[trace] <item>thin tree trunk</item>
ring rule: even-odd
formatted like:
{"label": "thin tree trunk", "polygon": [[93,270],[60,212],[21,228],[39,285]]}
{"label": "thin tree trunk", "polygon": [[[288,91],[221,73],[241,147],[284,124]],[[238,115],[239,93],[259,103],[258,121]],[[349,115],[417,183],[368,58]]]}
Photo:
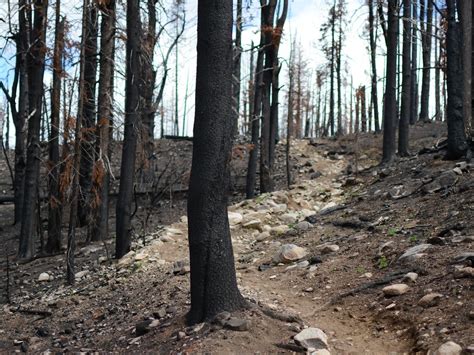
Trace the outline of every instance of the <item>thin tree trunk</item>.
{"label": "thin tree trunk", "polygon": [[96,161],[94,169],[93,189],[96,202],[92,204],[94,218],[92,228],[90,228],[90,239],[93,241],[105,240],[108,235],[109,203],[110,165],[112,151],[111,146],[111,142],[113,122],[113,91],[115,40],[115,0],[109,0],[100,7],[102,13],[100,53],[100,66],[98,96],[98,110],[96,134]]}
{"label": "thin tree trunk", "polygon": [[237,285],[227,209],[227,203],[229,176],[229,157],[231,153],[233,132],[232,91],[232,0],[199,0],[198,6],[197,72],[196,81],[196,102],[192,166],[188,200],[189,246],[191,273],[191,308],[187,316],[188,324],[194,324],[209,320],[222,311],[232,312],[244,308],[246,304],[238,289]]}
{"label": "thin tree trunk", "polygon": [[[411,86],[410,91],[411,95],[410,104],[411,108],[409,121],[411,125],[415,124],[417,120],[418,112],[418,91],[417,72],[418,68],[417,64],[418,54],[417,55],[418,47],[418,30],[417,26],[416,21],[413,21],[412,38],[412,53],[411,57],[412,61],[411,70]],[[413,19],[416,19],[418,14],[418,8],[419,0],[412,0],[412,13]]]}
{"label": "thin tree trunk", "polygon": [[62,66],[62,62],[64,46],[64,18],[61,18],[60,11],[60,0],[56,0],[55,37],[55,44],[53,62],[53,86],[51,96],[51,134],[49,140],[49,199],[48,238],[45,250],[49,253],[56,253],[60,251],[61,247],[61,222],[62,208],[60,199],[59,182],[60,163],[59,158],[59,139],[60,117],[61,79],[63,70]]}
{"label": "thin tree trunk", "polygon": [[441,60],[440,62],[441,57],[440,38],[439,40],[440,34],[440,24],[438,20],[438,13],[439,12],[435,11],[435,36],[434,40],[435,40],[435,96],[435,121],[442,121],[441,102],[441,85],[440,81],[441,75]]}
{"label": "thin tree trunk", "polygon": [[448,95],[447,112],[448,142],[448,146],[447,159],[457,159],[463,156],[467,150],[467,146],[463,114],[463,86],[464,78],[462,62],[462,31],[461,24],[456,19],[456,2],[453,0],[446,0],[447,7],[448,27],[446,42],[447,46],[447,91]]}
{"label": "thin tree trunk", "polygon": [[365,86],[363,86],[360,88],[361,92],[361,128],[362,132],[367,132],[367,119],[366,100],[366,94]]}
{"label": "thin tree trunk", "polygon": [[470,132],[474,129],[471,127],[472,113],[472,61],[472,9],[472,1],[461,1],[457,3],[460,6],[462,30],[463,34],[463,76],[464,80],[463,99],[463,115],[467,132]]}
{"label": "thin tree trunk", "polygon": [[422,33],[422,38],[423,46],[422,44],[423,56],[423,72],[422,83],[421,100],[420,121],[426,122],[430,120],[429,113],[429,100],[430,88],[431,56],[432,30],[433,6],[432,0],[427,0],[426,21],[426,31]]}
{"label": "thin tree trunk", "polygon": [[337,48],[336,72],[337,78],[337,98],[338,102],[337,103],[338,111],[337,122],[338,126],[337,131],[337,135],[339,136],[343,135],[342,111],[342,91],[341,67],[342,45],[342,14],[339,14],[339,32]]}
{"label": "thin tree trunk", "polygon": [[233,58],[233,77],[232,75],[233,91],[232,93],[233,97],[233,103],[232,107],[236,120],[234,120],[235,125],[233,133],[237,135],[238,131],[240,106],[240,91],[241,69],[242,39],[242,0],[237,0],[237,13],[235,27],[235,40]]}
{"label": "thin tree trunk", "polygon": [[398,152],[400,156],[409,156],[409,122],[411,106],[410,98],[411,100],[411,60],[410,56],[411,52],[411,33],[412,35],[411,26],[411,11],[410,0],[403,0],[403,55],[402,73],[403,77],[402,84],[401,115],[399,123],[399,133]]}
{"label": "thin tree trunk", "polygon": [[334,75],[335,67],[335,45],[336,47],[335,38],[335,21],[336,1],[335,1],[332,9],[331,34],[331,52],[330,75],[330,84],[329,113],[330,135],[334,136],[335,132],[334,111],[335,110],[334,103]]}
{"label": "thin tree trunk", "polygon": [[383,151],[382,163],[390,163],[394,158],[396,149],[395,128],[397,121],[396,85],[396,61],[398,34],[398,22],[397,9],[398,5],[397,0],[388,0],[388,17],[387,40],[387,64],[386,83],[384,113]]}
{"label": "thin tree trunk", "polygon": [[[374,124],[376,132],[380,132],[379,109],[378,100],[377,79],[376,56],[377,47],[375,33],[374,23],[375,15],[374,17],[373,0],[368,0],[369,8],[369,30],[370,44],[371,66],[371,94],[373,106],[374,114]],[[352,94],[351,96],[351,103],[352,101]]]}
{"label": "thin tree trunk", "polygon": [[127,5],[127,17],[126,76],[125,111],[124,138],[122,152],[122,158],[120,174],[120,183],[119,192],[116,209],[116,258],[120,258],[130,250],[131,242],[131,208],[133,193],[137,139],[137,126],[140,121],[140,88],[138,79],[141,65],[140,61],[141,57],[140,34],[141,28],[139,0],[128,0]]}

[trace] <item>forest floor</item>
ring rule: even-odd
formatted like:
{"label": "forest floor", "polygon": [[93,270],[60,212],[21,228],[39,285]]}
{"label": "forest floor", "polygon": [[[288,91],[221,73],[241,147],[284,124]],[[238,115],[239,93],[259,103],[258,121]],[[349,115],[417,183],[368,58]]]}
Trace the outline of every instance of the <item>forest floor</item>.
{"label": "forest floor", "polygon": [[[0,352],[22,351],[143,352],[279,353],[306,352],[293,338],[305,327],[318,327],[328,336],[328,350],[335,354],[427,353],[450,341],[444,348],[461,349],[467,354],[474,353],[474,248],[474,166],[461,161],[445,161],[443,148],[436,148],[446,132],[441,124],[415,126],[411,133],[413,157],[399,159],[389,167],[380,167],[381,136],[372,134],[351,135],[338,140],[299,140],[291,143],[294,185],[285,191],[283,146],[277,155],[277,186],[281,190],[244,201],[241,194],[246,157],[235,153],[233,165],[235,190],[229,212],[239,288],[252,307],[235,315],[241,322],[240,332],[215,324],[204,324],[186,328],[185,315],[189,307],[189,277],[185,199],[163,200],[161,206],[153,210],[145,229],[146,207],[137,211],[133,251],[117,262],[108,258],[114,241],[79,246],[77,252],[77,283],[66,287],[64,254],[39,258],[27,264],[11,263],[11,303],[0,308]],[[12,205],[0,205],[2,240],[12,243],[17,230],[9,224],[13,210]],[[191,142],[160,142],[185,153],[189,159]],[[184,157],[178,157],[177,164],[182,164]],[[282,248],[294,253],[282,253]],[[111,228],[116,221],[112,215]]]}

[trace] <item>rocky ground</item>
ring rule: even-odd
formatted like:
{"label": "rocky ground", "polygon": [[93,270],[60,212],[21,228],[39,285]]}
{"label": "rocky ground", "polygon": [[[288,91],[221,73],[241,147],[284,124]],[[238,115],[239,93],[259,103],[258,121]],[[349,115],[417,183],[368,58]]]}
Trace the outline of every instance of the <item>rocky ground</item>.
{"label": "rocky ground", "polygon": [[[118,262],[111,260],[112,240],[78,248],[77,284],[72,287],[64,285],[64,255],[38,259],[26,265],[13,265],[12,302],[0,311],[0,351],[113,351],[174,353],[185,352],[241,352],[248,353],[289,352],[375,354],[402,353],[470,354],[474,352],[474,306],[473,302],[474,252],[472,245],[474,238],[474,165],[463,162],[444,161],[442,145],[443,126],[434,124],[416,127],[412,134],[413,150],[420,153],[408,158],[399,160],[389,167],[378,166],[381,137],[371,134],[346,137],[337,141],[295,141],[292,145],[294,185],[289,189],[261,195],[252,200],[242,200],[237,187],[229,213],[239,286],[251,307],[237,314],[221,314],[213,323],[187,327],[183,318],[189,306],[189,268],[187,258],[187,227],[183,201],[166,202],[167,216],[135,239],[132,252]],[[279,173],[278,185],[284,187],[284,174]],[[2,206],[0,213],[8,214],[11,206]],[[237,155],[236,159],[245,165],[245,159]],[[284,160],[279,156],[279,171]]]}

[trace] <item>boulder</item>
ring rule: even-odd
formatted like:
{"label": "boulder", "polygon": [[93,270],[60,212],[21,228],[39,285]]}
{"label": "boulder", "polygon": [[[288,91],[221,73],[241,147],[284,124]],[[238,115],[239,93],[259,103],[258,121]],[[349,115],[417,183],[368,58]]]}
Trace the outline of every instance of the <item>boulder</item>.
{"label": "boulder", "polygon": [[308,350],[310,349],[314,350],[323,349],[328,349],[328,338],[326,334],[322,330],[318,328],[306,328],[293,337],[297,344],[303,347]]}
{"label": "boulder", "polygon": [[280,263],[285,263],[285,264],[297,261],[303,258],[307,255],[307,250],[294,244],[283,244],[280,248],[276,255],[273,258],[273,262],[277,264]]}
{"label": "boulder", "polygon": [[384,287],[382,290],[384,294],[384,295],[389,297],[402,295],[406,293],[409,289],[409,286],[405,284],[395,284]]}

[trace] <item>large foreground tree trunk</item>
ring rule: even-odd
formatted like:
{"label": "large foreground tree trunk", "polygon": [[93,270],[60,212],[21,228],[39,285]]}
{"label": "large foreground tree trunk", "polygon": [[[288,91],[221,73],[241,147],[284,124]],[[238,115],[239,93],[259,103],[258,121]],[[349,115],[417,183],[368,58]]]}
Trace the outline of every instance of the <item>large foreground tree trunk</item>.
{"label": "large foreground tree trunk", "polygon": [[237,287],[227,208],[229,166],[232,143],[232,129],[233,125],[232,100],[232,0],[198,0],[198,19],[196,101],[192,166],[188,200],[189,244],[191,271],[191,308],[188,314],[188,322],[192,324],[208,320],[222,311],[234,311],[245,306],[245,302]]}
{"label": "large foreground tree trunk", "polygon": [[137,139],[138,134],[137,129],[140,119],[140,83],[139,79],[141,63],[140,64],[141,53],[140,36],[141,26],[139,0],[128,0],[127,5],[127,34],[126,57],[126,77],[124,139],[123,142],[119,192],[116,209],[116,258],[120,258],[130,250],[131,242],[131,209],[133,193]]}
{"label": "large foreground tree trunk", "polygon": [[448,26],[446,43],[447,47],[447,89],[448,93],[447,114],[448,140],[448,147],[447,158],[452,159],[457,159],[463,156],[467,148],[465,129],[463,117],[463,82],[462,49],[462,32],[461,25],[456,19],[456,2],[453,0],[446,0],[447,8]]}
{"label": "large foreground tree trunk", "polygon": [[386,84],[384,110],[383,150],[382,163],[390,163],[394,158],[396,150],[396,130],[397,114],[396,91],[397,52],[398,30],[398,19],[397,8],[398,4],[397,0],[388,0],[388,17],[387,40],[387,61]]}
{"label": "large foreground tree trunk", "polygon": [[37,218],[36,212],[38,191],[38,185],[40,174],[40,159],[41,151],[39,139],[41,118],[43,105],[42,99],[43,95],[43,81],[46,46],[47,0],[36,0],[34,3],[34,22],[31,31],[31,46],[27,56],[28,70],[28,90],[29,112],[28,128],[27,161],[25,175],[25,182],[21,230],[20,235],[19,258],[24,259],[29,259],[33,257],[35,249],[33,236]]}

